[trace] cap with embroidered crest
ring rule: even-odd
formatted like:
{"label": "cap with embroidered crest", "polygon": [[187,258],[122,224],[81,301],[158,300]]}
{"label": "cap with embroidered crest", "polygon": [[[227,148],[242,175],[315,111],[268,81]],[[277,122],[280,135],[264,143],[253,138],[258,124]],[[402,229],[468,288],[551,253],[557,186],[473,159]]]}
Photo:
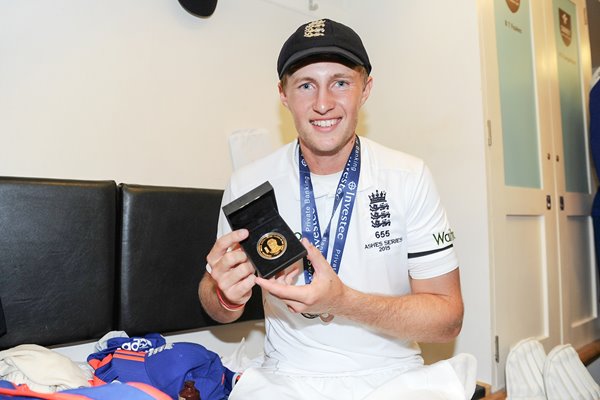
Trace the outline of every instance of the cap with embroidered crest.
{"label": "cap with embroidered crest", "polygon": [[368,56],[361,39],[355,31],[345,25],[328,19],[321,19],[301,25],[285,42],[280,52],[277,63],[277,71],[280,79],[291,66],[307,58],[322,55],[326,55],[340,57],[354,64],[364,66],[370,75],[371,65]]}

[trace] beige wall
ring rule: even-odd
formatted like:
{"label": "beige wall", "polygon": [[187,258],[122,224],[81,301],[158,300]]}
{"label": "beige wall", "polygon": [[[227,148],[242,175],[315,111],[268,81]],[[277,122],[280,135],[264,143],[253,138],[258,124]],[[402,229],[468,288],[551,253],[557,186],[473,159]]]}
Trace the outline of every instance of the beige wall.
{"label": "beige wall", "polygon": [[275,62],[281,44],[294,28],[306,21],[324,16],[352,25],[362,36],[374,67],[375,86],[363,113],[359,132],[385,144],[423,157],[432,169],[457,236],[466,308],[463,332],[454,345],[425,347],[430,360],[466,350],[479,358],[479,380],[491,381],[491,348],[487,219],[485,185],[484,139],[477,10],[475,2],[467,1],[315,0],[319,8],[311,13],[305,0],[219,0],[215,14],[207,19],[195,18],[184,11],[176,0],[55,0],[49,3],[37,0],[0,1],[0,175],[96,179],[112,179],[118,182],[180,186],[223,188],[231,171],[226,138],[233,129],[265,128],[281,141],[293,139],[292,122],[277,97]]}

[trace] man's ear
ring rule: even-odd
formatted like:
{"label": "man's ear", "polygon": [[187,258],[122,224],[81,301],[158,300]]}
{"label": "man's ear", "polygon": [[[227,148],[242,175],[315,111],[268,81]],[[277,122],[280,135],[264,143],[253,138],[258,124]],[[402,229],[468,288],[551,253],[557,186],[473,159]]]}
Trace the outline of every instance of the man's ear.
{"label": "man's ear", "polygon": [[287,108],[288,108],[287,96],[286,95],[281,81],[279,81],[278,86],[278,91],[280,96],[280,100],[283,105]]}
{"label": "man's ear", "polygon": [[369,96],[373,85],[373,78],[374,77],[370,76],[367,79],[363,92],[361,96],[361,107],[365,103]]}

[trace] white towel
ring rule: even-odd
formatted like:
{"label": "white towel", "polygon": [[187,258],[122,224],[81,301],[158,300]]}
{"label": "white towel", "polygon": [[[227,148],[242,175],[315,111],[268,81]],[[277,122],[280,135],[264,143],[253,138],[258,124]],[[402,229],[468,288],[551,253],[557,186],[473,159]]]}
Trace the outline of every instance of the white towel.
{"label": "white towel", "polygon": [[466,353],[461,353],[447,360],[440,361],[430,365],[414,369],[402,374],[388,382],[371,393],[365,400],[397,400],[401,399],[412,400],[452,400],[461,399],[470,400],[475,390],[476,384],[477,361],[474,356]]}
{"label": "white towel", "polygon": [[56,391],[90,386],[88,379],[92,378],[81,368],[67,357],[41,346],[30,344],[24,344],[0,352],[0,379],[9,381],[15,384],[27,384],[31,390],[44,393],[51,393]]}

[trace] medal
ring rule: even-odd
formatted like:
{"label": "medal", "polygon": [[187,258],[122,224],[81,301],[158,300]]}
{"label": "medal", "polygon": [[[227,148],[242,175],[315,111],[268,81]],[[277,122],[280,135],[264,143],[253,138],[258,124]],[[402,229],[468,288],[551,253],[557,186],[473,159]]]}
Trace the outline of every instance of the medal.
{"label": "medal", "polygon": [[278,258],[284,254],[287,248],[287,242],[284,236],[276,232],[269,232],[261,237],[258,241],[257,246],[257,253],[263,258],[269,260],[273,260]]}

